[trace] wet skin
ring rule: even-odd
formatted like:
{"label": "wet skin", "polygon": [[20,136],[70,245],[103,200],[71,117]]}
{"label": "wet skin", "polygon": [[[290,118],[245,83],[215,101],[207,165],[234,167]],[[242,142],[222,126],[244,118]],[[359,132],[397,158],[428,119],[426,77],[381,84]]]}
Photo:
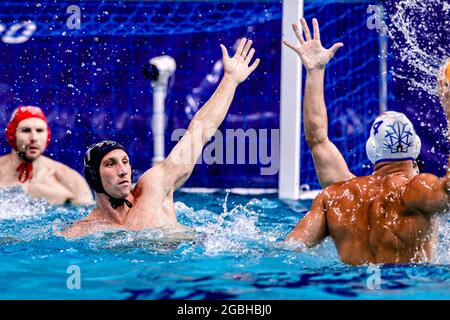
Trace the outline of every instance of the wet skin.
{"label": "wet skin", "polygon": [[[322,46],[318,21],[313,19],[313,35],[305,19],[301,19],[302,29],[295,22],[292,28],[301,45],[296,45],[286,40],[282,41],[299,56],[307,72],[303,109],[305,137],[312,154],[318,179],[324,190],[314,201],[310,211],[298,224],[286,240],[293,240],[310,247],[320,242],[328,235],[332,237],[342,261],[349,264],[380,263],[403,263],[432,260],[436,241],[437,225],[434,215],[445,212],[449,209],[450,173],[441,178],[428,174],[418,174],[411,161],[377,163],[374,173],[369,176],[355,178],[341,153],[328,137],[328,121],[324,95],[324,83],[325,67],[343,43],[335,43],[329,50]],[[448,122],[450,119],[450,80],[445,78],[444,72],[446,63],[439,70],[437,84],[439,97]]]}
{"label": "wet skin", "polygon": [[202,108],[198,111],[190,123],[187,132],[165,159],[146,171],[139,179],[135,187],[131,190],[130,181],[130,172],[127,154],[120,150],[114,150],[103,157],[100,168],[100,175],[105,191],[113,197],[125,199],[132,203],[132,209],[125,205],[113,208],[109,202],[109,196],[101,192],[96,194],[96,201],[97,207],[86,217],[61,233],[64,237],[79,237],[107,229],[118,228],[131,230],[160,229],[168,233],[184,233],[191,230],[177,221],[173,198],[174,192],[184,184],[191,174],[198,159],[201,155],[204,145],[210,140],[225,118],[239,84],[246,80],[259,64],[259,58],[251,62],[256,49],[252,48],[252,41],[242,38],[234,55],[230,57],[225,46],[221,45],[224,74],[215,92]]}
{"label": "wet skin", "polygon": [[[74,204],[89,204],[93,203],[92,195],[88,185],[85,181],[76,171],[61,163],[44,156],[43,154],[46,148],[47,138],[47,125],[42,119],[36,118],[29,118],[19,122],[16,132],[16,140],[17,150],[13,150],[11,153],[0,157],[0,188],[5,188],[19,186],[23,189],[23,191],[33,197],[44,199],[53,204],[63,204],[67,202]],[[33,163],[32,179],[20,184],[18,178],[19,173],[15,170],[24,159]]]}
{"label": "wet skin", "polygon": [[297,240],[309,246],[313,246],[329,235],[334,241],[339,255],[342,262],[353,265],[372,263],[399,263],[422,262],[432,260],[436,241],[437,225],[435,221],[435,216],[448,210],[449,200],[444,181],[432,175],[426,174],[417,175],[413,167],[412,161],[382,163],[376,166],[376,170],[371,176],[357,177],[347,181],[336,183],[326,188],[317,196],[312,205],[310,213],[301,220],[286,240]]}

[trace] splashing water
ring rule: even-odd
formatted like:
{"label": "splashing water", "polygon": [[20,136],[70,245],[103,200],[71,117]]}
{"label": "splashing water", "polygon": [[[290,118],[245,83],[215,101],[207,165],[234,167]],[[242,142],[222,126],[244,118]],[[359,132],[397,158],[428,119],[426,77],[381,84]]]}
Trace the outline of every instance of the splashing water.
{"label": "splashing water", "polygon": [[[402,0],[398,1],[387,1],[387,34],[391,41],[392,48],[396,51],[395,56],[408,66],[392,72],[394,78],[406,79],[409,85],[408,89],[419,96],[426,95],[434,103],[439,104],[436,83],[440,67],[450,58],[450,17],[450,2],[446,0]],[[435,264],[450,264],[450,236],[449,213],[438,218],[439,227],[436,259]],[[426,112],[425,118],[430,119],[435,116],[435,109],[429,108]],[[440,127],[433,130],[441,132],[446,136],[446,128]],[[419,126],[425,126],[423,120]],[[434,153],[434,146],[430,152]],[[425,112],[420,111],[420,116]]]}
{"label": "splashing water", "polygon": [[0,201],[0,220],[7,219],[11,219],[20,220],[38,216],[44,214],[49,209],[50,205],[46,201],[30,197],[22,191],[21,187],[12,187],[10,188],[0,189],[0,199],[3,201]]}
{"label": "splashing water", "polygon": [[436,78],[439,68],[450,55],[449,43],[450,37],[450,21],[448,17],[450,13],[450,2],[441,0],[402,0],[400,1],[388,1],[388,12],[387,33],[392,42],[392,48],[398,52],[394,55],[399,58],[402,62],[406,62],[409,70],[400,70],[393,72],[393,76],[402,79],[407,79],[410,85],[409,90],[415,91],[420,95],[424,92],[430,96],[430,98],[436,101],[437,96],[436,85]]}
{"label": "splashing water", "polygon": [[209,255],[216,255],[225,253],[230,254],[244,255],[251,254],[261,254],[263,249],[262,244],[271,245],[283,237],[283,231],[275,228],[272,228],[270,233],[262,231],[259,225],[258,227],[259,213],[256,208],[260,207],[275,205],[269,201],[262,202],[256,199],[252,199],[245,204],[238,204],[228,211],[228,203],[229,191],[227,191],[225,198],[222,204],[222,212],[218,215],[206,210],[195,211],[178,202],[175,204],[177,211],[196,222],[204,222],[200,225],[195,226],[195,230],[202,235],[202,244],[204,248],[204,254]]}
{"label": "splashing water", "polygon": [[[210,194],[177,194],[175,206],[178,217],[182,223],[195,229],[198,236],[196,240],[180,241],[165,238],[159,230],[139,231],[116,231],[104,232],[69,241],[54,235],[54,229],[64,227],[65,223],[79,219],[89,213],[93,207],[53,206],[43,203],[36,207],[32,202],[22,203],[21,212],[11,213],[0,221],[0,268],[3,276],[0,280],[0,287],[9,289],[1,291],[0,298],[58,298],[175,299],[205,298],[274,299],[345,298],[369,298],[373,299],[426,297],[437,298],[448,297],[450,230],[447,215],[440,220],[438,260],[433,264],[389,266],[381,266],[382,290],[374,291],[368,290],[366,283],[369,275],[367,266],[353,267],[345,265],[340,262],[332,240],[328,239],[314,249],[305,251],[294,245],[279,245],[304,213],[291,210],[292,204],[281,202],[274,196],[264,197],[252,197],[240,196],[229,193]],[[69,265],[79,266],[82,273],[82,290],[78,292],[66,289],[67,269]],[[17,203],[25,197],[19,189],[2,194],[8,198],[0,198],[0,203],[13,199]],[[302,207],[309,208],[311,201],[302,201]]]}
{"label": "splashing water", "polygon": [[437,218],[438,224],[438,239],[436,251],[436,257],[434,263],[440,264],[444,264],[449,265],[450,263],[450,212],[444,215]]}

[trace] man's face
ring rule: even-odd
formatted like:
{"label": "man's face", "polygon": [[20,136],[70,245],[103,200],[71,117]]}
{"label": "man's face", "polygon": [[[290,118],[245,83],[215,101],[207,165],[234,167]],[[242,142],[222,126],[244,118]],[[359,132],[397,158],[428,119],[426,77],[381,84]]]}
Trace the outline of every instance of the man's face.
{"label": "man's face", "polygon": [[47,125],[45,121],[41,119],[37,118],[29,118],[19,122],[16,131],[16,139],[17,151],[26,159],[32,161],[36,160],[38,157],[44,153],[46,146],[48,134],[47,129]]}
{"label": "man's face", "polygon": [[106,192],[112,197],[122,199],[127,197],[131,191],[131,169],[128,156],[123,150],[118,149],[110,152],[104,156],[100,164],[100,175],[103,186]]}

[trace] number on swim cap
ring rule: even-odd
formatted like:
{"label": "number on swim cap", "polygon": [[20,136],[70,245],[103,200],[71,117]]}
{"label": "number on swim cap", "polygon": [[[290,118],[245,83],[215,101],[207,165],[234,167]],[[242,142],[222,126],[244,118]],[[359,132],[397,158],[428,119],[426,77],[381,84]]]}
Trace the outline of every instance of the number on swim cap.
{"label": "number on swim cap", "polygon": [[374,123],[373,127],[374,131],[374,135],[377,135],[379,131],[378,130],[381,125],[383,122],[383,120],[381,120],[379,121],[375,123]]}

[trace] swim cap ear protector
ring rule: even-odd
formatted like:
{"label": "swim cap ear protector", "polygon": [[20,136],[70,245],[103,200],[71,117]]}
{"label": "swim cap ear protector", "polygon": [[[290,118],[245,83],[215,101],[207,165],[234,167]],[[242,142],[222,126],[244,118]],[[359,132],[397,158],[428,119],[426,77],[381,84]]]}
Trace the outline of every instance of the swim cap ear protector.
{"label": "swim cap ear protector", "polygon": [[370,130],[370,136],[366,144],[366,152],[369,159],[374,165],[380,162],[389,161],[415,160],[420,153],[421,147],[421,140],[417,135],[411,122],[403,113],[391,111],[383,113],[376,118]]}
{"label": "swim cap ear protector", "polygon": [[[120,149],[126,152],[125,148],[120,144],[114,141],[109,140],[105,140],[92,145],[91,145],[87,151],[84,158],[84,175],[89,185],[98,193],[103,193],[109,196],[112,207],[116,208],[124,203],[131,208],[132,206],[128,200],[124,199],[118,199],[111,196],[106,192],[104,188],[101,180],[100,171],[100,166],[101,162],[105,155],[114,150]],[[131,181],[133,178],[133,172],[131,169]]]}

